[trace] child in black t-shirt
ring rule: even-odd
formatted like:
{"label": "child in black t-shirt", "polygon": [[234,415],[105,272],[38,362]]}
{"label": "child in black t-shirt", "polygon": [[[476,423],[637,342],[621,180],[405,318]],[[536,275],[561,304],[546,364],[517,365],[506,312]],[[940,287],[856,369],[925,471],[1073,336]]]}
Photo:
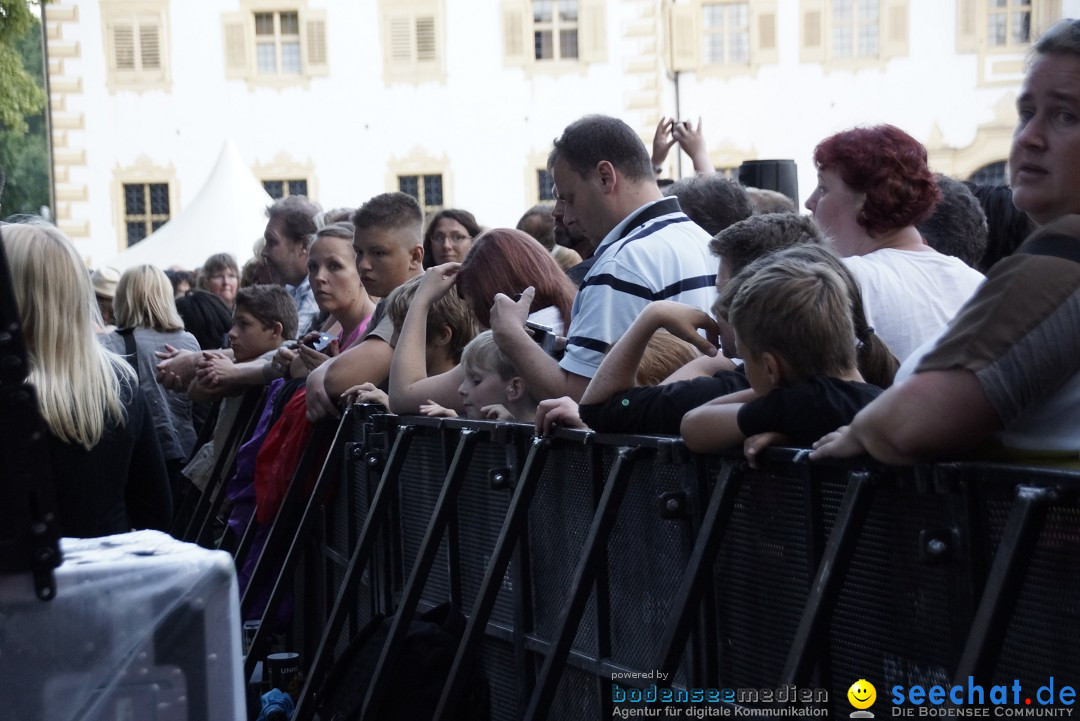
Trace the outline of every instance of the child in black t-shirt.
{"label": "child in black t-shirt", "polygon": [[[807,246],[774,253],[751,264],[728,284],[717,303],[732,325],[751,388],[717,399],[686,414],[679,428],[689,449],[709,453],[742,444],[751,462],[762,447],[779,443],[807,447],[824,434],[850,422],[857,412],[882,392],[880,388],[863,382],[856,363],[856,345],[870,342],[864,319],[853,320],[853,299],[860,293],[836,258],[824,248]],[[864,330],[857,340],[856,325]]]}

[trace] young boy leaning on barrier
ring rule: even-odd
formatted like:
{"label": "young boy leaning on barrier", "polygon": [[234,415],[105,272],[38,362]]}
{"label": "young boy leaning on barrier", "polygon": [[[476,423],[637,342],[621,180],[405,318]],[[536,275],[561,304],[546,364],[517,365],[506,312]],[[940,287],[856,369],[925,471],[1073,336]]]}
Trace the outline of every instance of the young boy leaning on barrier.
{"label": "young boy leaning on barrier", "polygon": [[716,399],[686,414],[679,428],[688,448],[700,452],[714,452],[742,444],[750,461],[766,445],[781,444],[808,446],[823,434],[849,423],[857,412],[883,392],[879,387],[864,383],[856,362],[857,345],[851,298],[859,289],[851,287],[823,249],[793,248],[755,261],[728,284],[717,303],[731,323],[751,388]]}
{"label": "young boy leaning on barrier", "polygon": [[226,396],[236,395],[250,385],[261,385],[267,382],[261,372],[237,372],[237,366],[273,354],[285,340],[295,337],[297,325],[297,312],[295,302],[283,287],[274,285],[257,285],[242,289],[236,295],[232,326],[228,334],[232,358],[223,352],[204,351],[196,376],[188,388],[188,393],[195,401],[210,402]]}
{"label": "young boy leaning on barrier", "polygon": [[[497,420],[533,423],[536,415],[537,402],[509,358],[497,346],[491,331],[484,331],[467,345],[460,361],[466,376],[457,390],[462,398],[465,416],[473,420]],[[420,407],[424,415],[450,417],[458,417],[456,412],[429,401]]]}
{"label": "young boy leaning on barrier", "polygon": [[241,364],[264,357],[270,358],[284,340],[295,337],[298,319],[295,301],[283,287],[275,285],[256,285],[241,289],[236,294],[232,326],[228,334],[233,357],[206,350],[198,371],[188,388],[188,394],[194,401],[207,402],[222,399],[213,439],[202,447],[181,472],[201,490],[209,478],[214,464],[217,448],[222,448],[228,433],[240,410],[242,392],[253,385],[265,383],[260,374],[253,374],[247,371],[235,373],[236,364]]}

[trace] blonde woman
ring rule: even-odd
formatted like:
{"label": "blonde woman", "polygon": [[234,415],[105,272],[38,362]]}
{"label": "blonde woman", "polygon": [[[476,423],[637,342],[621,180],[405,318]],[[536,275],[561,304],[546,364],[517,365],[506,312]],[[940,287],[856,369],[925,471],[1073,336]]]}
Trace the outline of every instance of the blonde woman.
{"label": "blonde woman", "polygon": [[181,350],[200,351],[200,346],[195,336],[187,332],[175,306],[171,284],[164,272],[155,266],[141,265],[127,269],[120,278],[113,304],[118,330],[98,337],[111,350],[126,357],[138,374],[139,386],[149,401],[151,414],[169,474],[175,499],[183,486],[180,471],[193,449],[196,439],[192,418],[192,403],[187,394],[169,390],[156,382],[156,351],[162,350],[166,344]]}
{"label": "blonde woman", "polygon": [[56,495],[59,526],[64,536],[93,537],[125,532],[135,528],[165,528],[170,520],[171,504],[166,471],[146,399],[138,387],[133,369],[123,358],[103,347],[94,337],[94,324],[100,320],[89,276],[75,248],[59,230],[43,223],[0,225],[0,234],[10,265],[14,290],[30,361],[30,382],[35,387],[41,412],[48,429],[49,458]]}

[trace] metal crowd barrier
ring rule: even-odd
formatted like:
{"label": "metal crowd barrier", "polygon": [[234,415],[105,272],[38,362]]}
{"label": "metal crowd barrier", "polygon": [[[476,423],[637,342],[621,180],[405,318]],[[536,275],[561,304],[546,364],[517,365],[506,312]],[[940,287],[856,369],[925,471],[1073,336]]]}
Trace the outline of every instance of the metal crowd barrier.
{"label": "metal crowd barrier", "polygon": [[365,703],[377,708],[386,672],[399,652],[414,615],[450,600],[469,618],[435,718],[449,719],[462,693],[464,666],[477,661],[489,681],[492,719],[611,718],[614,708],[612,678],[623,688],[730,689],[806,688],[827,691],[826,713],[850,713],[846,690],[858,679],[869,679],[879,690],[873,713],[889,715],[889,687],[965,683],[970,675],[985,685],[1019,683],[1032,690],[1052,677],[1075,682],[1080,676],[1080,506],[1080,472],[990,464],[944,464],[897,468],[872,463],[810,464],[793,449],[771,449],[755,471],[737,457],[690,455],[678,438],[614,436],[564,430],[547,439],[533,438],[531,425],[381,415],[373,407],[355,406],[343,421],[331,452],[342,461],[309,499],[290,546],[296,607],[292,645],[303,653],[307,679],[294,718],[306,721],[314,716],[314,692],[349,639],[374,613],[395,614]]}

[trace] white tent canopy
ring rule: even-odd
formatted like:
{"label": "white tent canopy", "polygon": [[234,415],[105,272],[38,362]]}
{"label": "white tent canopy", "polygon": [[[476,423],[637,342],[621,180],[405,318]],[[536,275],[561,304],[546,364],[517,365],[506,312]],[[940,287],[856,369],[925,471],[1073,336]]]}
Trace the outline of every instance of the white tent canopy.
{"label": "white tent canopy", "polygon": [[216,253],[227,252],[233,254],[241,266],[253,255],[253,243],[263,235],[266,223],[265,208],[273,201],[244,162],[232,141],[227,139],[214,167],[201,190],[187,208],[149,236],[103,264],[122,271],[134,265],[151,264],[165,269],[175,265],[189,270],[200,267],[207,258]]}

